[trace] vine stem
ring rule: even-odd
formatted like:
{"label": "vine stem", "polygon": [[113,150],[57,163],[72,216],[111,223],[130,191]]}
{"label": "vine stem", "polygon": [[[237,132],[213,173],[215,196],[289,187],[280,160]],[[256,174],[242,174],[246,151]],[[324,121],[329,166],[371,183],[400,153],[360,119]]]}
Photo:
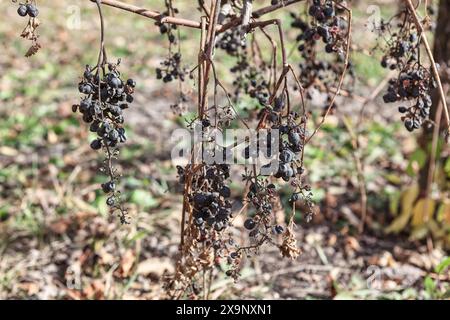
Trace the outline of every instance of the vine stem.
{"label": "vine stem", "polygon": [[[104,20],[102,10],[101,8],[102,0],[95,0],[95,2],[97,6],[99,14],[101,26],[100,39],[100,47],[98,59],[97,67],[100,68],[100,65],[104,65],[103,64],[106,60],[106,54],[104,42]],[[99,69],[97,69],[97,74],[99,73]],[[99,97],[100,100],[100,95]],[[100,90],[99,93],[100,94]]]}
{"label": "vine stem", "polygon": [[[201,23],[197,21],[181,18],[165,16],[159,12],[147,9],[115,0],[101,0],[102,4],[133,13],[158,21],[161,23],[165,23],[183,26],[192,28],[201,29]],[[276,5],[267,6],[253,12],[252,18],[258,18],[264,15],[272,12],[284,7],[300,2],[305,0],[288,0]],[[236,26],[240,25],[241,21],[241,17],[238,17],[226,24],[216,26],[217,32],[221,33]],[[254,23],[250,23],[248,27],[252,28]],[[89,0],[93,2],[98,0]]]}
{"label": "vine stem", "polygon": [[[96,74],[99,80],[98,89],[98,100],[101,108],[102,101],[101,100],[101,91],[100,68],[104,63],[106,59],[106,55],[104,43],[104,20],[102,11],[101,6],[101,0],[95,0],[98,9],[100,20],[101,25],[100,40],[100,46],[98,58],[97,69]],[[110,149],[106,142],[104,143],[108,156],[107,158],[108,162],[108,174],[112,182],[114,179],[114,174],[112,164],[112,154]]]}
{"label": "vine stem", "polygon": [[447,137],[450,133],[450,117],[447,105],[445,94],[440,77],[432,51],[427,38],[422,24],[420,21],[415,8],[411,1],[412,0],[404,0],[405,3],[408,9],[411,14],[415,24],[417,28],[421,35],[421,40],[425,48],[428,57],[431,63],[431,66],[434,78],[438,85],[439,93],[443,108],[447,124]]}

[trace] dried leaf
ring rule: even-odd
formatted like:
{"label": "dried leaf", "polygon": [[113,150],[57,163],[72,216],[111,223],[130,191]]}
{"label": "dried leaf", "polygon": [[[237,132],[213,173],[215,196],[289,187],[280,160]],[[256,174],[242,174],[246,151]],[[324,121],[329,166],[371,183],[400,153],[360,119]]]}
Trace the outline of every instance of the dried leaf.
{"label": "dried leaf", "polygon": [[122,277],[127,277],[129,276],[136,259],[135,253],[131,250],[127,250],[123,256],[121,260],[120,267],[120,273]]}
{"label": "dried leaf", "polygon": [[30,57],[38,52],[41,47],[39,43],[34,43],[28,50],[26,54],[25,53],[25,57]]}
{"label": "dried leaf", "polygon": [[104,291],[105,287],[103,282],[100,280],[95,280],[83,289],[83,294],[86,298],[91,299],[99,300],[104,298]]}
{"label": "dried leaf", "polygon": [[433,199],[425,199],[423,198],[418,201],[414,207],[413,211],[413,215],[412,224],[415,227],[420,226],[424,224],[429,221],[435,211],[436,203]]}
{"label": "dried leaf", "polygon": [[174,268],[172,263],[171,263],[170,259],[160,258],[150,258],[139,263],[137,267],[137,274],[145,275],[154,274],[158,276],[162,276],[165,271],[172,273],[174,272]]}
{"label": "dried leaf", "polygon": [[72,222],[68,219],[67,219],[61,218],[63,219],[60,219],[51,223],[49,227],[49,228],[53,233],[61,235],[62,234],[66,233],[67,230],[71,223]]}
{"label": "dried leaf", "polygon": [[301,254],[301,250],[297,247],[297,241],[295,238],[295,236],[292,231],[288,228],[285,233],[283,237],[283,242],[281,246],[280,247],[280,251],[283,257],[288,257],[293,260],[297,259],[297,257]]}
{"label": "dried leaf", "polygon": [[421,225],[413,229],[409,237],[409,240],[413,241],[418,240],[420,240],[426,237],[429,232],[429,229],[427,225]]}
{"label": "dried leaf", "polygon": [[402,210],[400,216],[397,217],[386,230],[387,233],[393,233],[391,232],[397,233],[404,229],[408,223],[411,216],[414,203],[419,193],[419,185],[415,184],[403,191],[401,203],[402,205]]}
{"label": "dried leaf", "polygon": [[16,149],[6,146],[1,146],[0,149],[0,153],[1,155],[13,157],[18,155],[18,151]]}

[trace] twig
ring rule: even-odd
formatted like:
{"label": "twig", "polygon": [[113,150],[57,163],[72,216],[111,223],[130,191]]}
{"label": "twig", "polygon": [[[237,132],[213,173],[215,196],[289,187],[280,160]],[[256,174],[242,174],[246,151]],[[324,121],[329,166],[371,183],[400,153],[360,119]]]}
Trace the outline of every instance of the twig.
{"label": "twig", "polygon": [[[438,143],[441,120],[443,108],[443,104],[439,103],[436,111],[435,118],[435,125],[433,130],[432,143],[431,151],[427,176],[427,183],[425,193],[425,201],[424,212],[428,212],[428,198],[430,194],[432,184],[434,179],[436,163],[436,159]],[[424,217],[428,218],[428,214]]]}
{"label": "twig", "polygon": [[[147,9],[115,0],[102,0],[101,2],[102,4],[133,13],[155,20],[161,23],[165,23],[188,27],[192,28],[201,29],[201,23],[199,22],[187,19],[174,17],[166,16],[159,12]],[[289,1],[285,1],[283,6],[281,3],[276,5],[267,6],[253,12],[252,17],[257,18],[277,10],[280,8],[300,2],[305,0],[291,0]],[[216,27],[219,34],[231,28],[238,26],[241,22],[241,18],[235,18],[230,22],[224,25],[217,25]],[[250,23],[249,26],[252,27],[253,23]],[[97,0],[89,0],[94,2]]]}
{"label": "twig", "polygon": [[367,214],[367,196],[366,183],[363,171],[363,167],[362,162],[360,156],[358,156],[357,151],[359,148],[358,138],[351,126],[348,120],[344,116],[343,122],[349,134],[351,139],[352,149],[352,156],[354,160],[357,173],[357,177],[360,191],[361,201],[361,218],[360,223],[358,227],[358,231],[361,235],[364,230],[365,222]]}
{"label": "twig", "polygon": [[383,90],[385,86],[389,81],[391,79],[394,72],[390,71],[385,77],[372,92],[368,98],[365,98],[362,104],[359,115],[358,125],[362,123],[362,120],[364,115],[365,107],[377,97],[379,93]]}
{"label": "twig", "polygon": [[[133,5],[114,0],[103,0],[100,2],[104,5],[110,6],[119,9],[137,14],[160,22],[161,23],[166,23],[178,25],[188,27],[200,29],[201,27],[200,22],[190,20],[181,18],[166,16],[159,12],[147,9]],[[94,2],[97,0],[89,0]]]}
{"label": "twig", "polygon": [[261,16],[277,10],[283,7],[285,7],[302,1],[304,0],[290,0],[286,1],[280,1],[278,4],[265,7],[260,9],[253,12],[252,16],[253,18],[257,18],[261,17]]}

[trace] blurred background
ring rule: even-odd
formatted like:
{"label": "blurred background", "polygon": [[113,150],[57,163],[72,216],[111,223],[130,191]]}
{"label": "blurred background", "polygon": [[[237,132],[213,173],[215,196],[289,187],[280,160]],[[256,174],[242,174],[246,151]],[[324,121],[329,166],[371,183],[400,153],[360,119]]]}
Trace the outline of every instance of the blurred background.
{"label": "blurred background", "polygon": [[[192,99],[181,117],[169,107],[177,100],[177,84],[164,85],[156,79],[155,70],[167,54],[167,40],[160,35],[154,21],[104,6],[106,25],[106,44],[110,60],[122,59],[121,68],[124,78],[133,77],[138,83],[133,105],[125,113],[128,141],[121,149],[120,161],[124,194],[130,212],[130,225],[121,225],[119,220],[108,213],[104,197],[98,189],[104,178],[98,170],[102,156],[89,148],[90,134],[88,128],[70,108],[79,98],[77,86],[86,64],[95,64],[98,52],[99,21],[95,5],[89,1],[39,1],[41,49],[35,56],[24,58],[30,43],[19,36],[27,21],[16,14],[17,5],[8,0],[1,0],[0,7],[3,17],[0,23],[0,299],[157,299],[165,297],[162,282],[164,275],[174,271],[174,262],[177,256],[182,195],[170,157],[171,146],[168,141],[173,130],[184,126],[195,110],[195,91],[189,93]],[[420,132],[412,134],[405,130],[395,105],[383,103],[381,97],[390,76],[389,71],[380,67],[381,53],[373,50],[378,38],[366,27],[375,11],[387,19],[398,10],[398,1],[370,1],[351,1],[354,15],[354,48],[351,58],[356,80],[343,88],[354,94],[338,99],[338,110],[329,117],[322,130],[306,149],[305,160],[316,206],[313,220],[309,224],[300,212],[296,220],[299,245],[303,253],[294,261],[280,259],[278,250],[266,247],[259,255],[246,260],[240,281],[235,283],[220,271],[212,288],[211,298],[340,299],[409,299],[448,298],[449,281],[450,205],[447,183],[450,169],[445,142],[440,144],[435,183],[425,210],[423,199],[418,201],[420,173],[426,166],[429,152],[420,145]],[[295,41],[298,31],[290,28],[290,11],[304,10],[301,3],[272,15],[282,18],[289,42],[290,62],[297,67],[301,61]],[[186,63],[195,66],[198,31],[182,30],[182,52]],[[234,80],[229,70],[234,60],[221,51],[216,57],[220,75],[228,85]],[[183,17],[198,19],[191,1],[174,1]],[[164,10],[163,0],[130,0],[125,2],[160,11]],[[242,197],[243,186],[237,178],[231,185],[236,202]],[[428,1],[435,12],[431,19],[437,20],[437,1]],[[244,112],[251,102],[244,99],[237,107]],[[363,206],[367,212],[366,223],[362,232],[361,221]],[[312,118],[319,122],[322,109],[317,106]],[[287,204],[289,191],[281,190],[283,204]],[[268,1],[255,1],[255,8],[265,5]],[[242,220],[236,219],[236,227],[242,227]],[[363,192],[368,201],[360,201]],[[245,241],[246,232],[239,235]],[[195,89],[191,80],[187,85]]]}

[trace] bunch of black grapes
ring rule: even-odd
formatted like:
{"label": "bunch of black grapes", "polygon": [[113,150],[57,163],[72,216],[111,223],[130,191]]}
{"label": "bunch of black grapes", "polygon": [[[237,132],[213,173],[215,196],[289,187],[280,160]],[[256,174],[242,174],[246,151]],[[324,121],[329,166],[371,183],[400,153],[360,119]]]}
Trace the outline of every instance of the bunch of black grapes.
{"label": "bunch of black grapes", "polygon": [[406,128],[410,132],[421,127],[424,122],[429,116],[432,103],[431,93],[437,86],[432,74],[428,69],[420,65],[415,64],[410,66],[410,68],[401,72],[398,78],[391,79],[389,85],[387,93],[383,97],[384,103],[390,103],[400,101],[410,101],[412,102],[411,106],[399,106],[399,113],[403,114],[402,119]]}
{"label": "bunch of black grapes", "polygon": [[392,70],[398,69],[400,70],[404,68],[407,64],[418,61],[419,51],[419,43],[417,34],[414,32],[410,32],[410,30],[404,30],[394,36],[393,37],[390,42],[386,54],[382,57],[381,64],[382,68],[389,68]]}
{"label": "bunch of black grapes", "polygon": [[[306,134],[302,122],[298,123],[300,117],[298,113],[291,111],[288,115],[283,115],[284,111],[286,108],[286,95],[283,93],[274,99],[272,107],[267,109],[269,110],[268,119],[272,124],[271,129],[278,130],[279,153],[276,161],[278,165],[278,170],[273,177],[277,178],[281,178],[286,182],[297,175],[297,173],[302,173],[302,169],[298,167],[297,163],[304,146],[304,142],[306,138]],[[267,138],[267,142],[265,146],[267,150],[271,150],[271,145],[276,140],[270,133]]]}
{"label": "bunch of black grapes", "polygon": [[197,178],[196,185],[202,186],[199,190],[194,190],[189,200],[194,209],[194,224],[202,231],[204,231],[211,228],[216,231],[222,231],[228,226],[232,211],[232,204],[230,200],[231,193],[230,188],[225,184],[230,175],[230,166],[226,164],[215,164],[211,165],[205,166],[203,174]]}
{"label": "bunch of black grapes", "polygon": [[247,42],[243,41],[241,33],[239,29],[231,29],[222,33],[218,38],[215,45],[216,47],[226,51],[230,56],[235,56],[241,51],[246,49],[246,43]]}
{"label": "bunch of black grapes", "polygon": [[[342,37],[340,33],[344,26],[344,21],[337,16],[333,1],[329,0],[324,1],[314,0],[312,5],[309,8],[308,14],[313,18],[313,22],[309,24],[300,17],[293,13],[292,16],[294,19],[291,25],[294,28],[298,28],[302,32],[298,35],[297,40],[299,43],[298,50],[302,53],[309,50],[317,41],[321,40],[325,45],[325,52],[330,53],[338,51]],[[309,53],[305,53],[304,58]]]}
{"label": "bunch of black grapes", "polygon": [[161,67],[156,69],[156,73],[157,79],[161,79],[165,84],[179,78],[180,81],[184,81],[186,76],[187,72],[181,65],[181,53],[177,52],[172,54],[166,59],[161,63]]}
{"label": "bunch of black grapes", "polygon": [[97,138],[92,141],[90,145],[92,149],[97,150],[104,149],[106,156],[105,165],[103,170],[109,177],[109,181],[105,183],[101,186],[104,193],[108,195],[107,203],[109,207],[116,208],[120,205],[120,193],[115,189],[119,178],[117,171],[112,164],[112,160],[116,158],[118,153],[118,145],[126,141],[126,134],[123,126],[124,122],[123,110],[127,109],[133,101],[133,95],[136,82],[132,79],[123,81],[120,73],[117,68],[120,61],[116,64],[108,63],[106,72],[105,66],[92,68],[87,64],[81,81],[78,86],[79,91],[83,96],[79,104],[72,106],[73,112],[81,112],[83,121],[90,124],[90,132],[97,134]]}

